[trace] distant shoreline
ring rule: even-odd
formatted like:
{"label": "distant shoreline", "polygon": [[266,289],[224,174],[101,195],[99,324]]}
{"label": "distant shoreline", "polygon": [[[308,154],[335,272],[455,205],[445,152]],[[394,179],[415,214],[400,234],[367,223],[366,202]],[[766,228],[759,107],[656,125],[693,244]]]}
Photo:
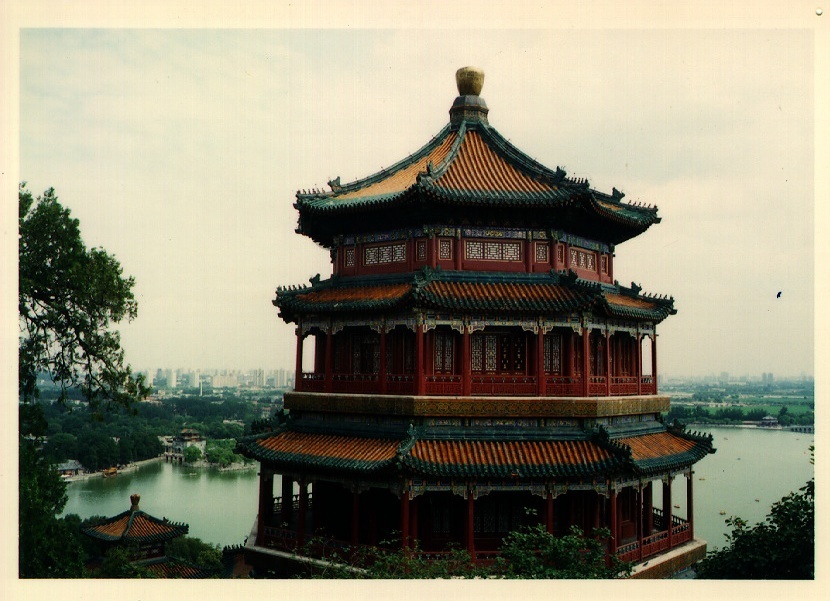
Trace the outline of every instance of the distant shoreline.
{"label": "distant shoreline", "polygon": [[[152,458],[138,461],[128,464],[122,468],[118,468],[118,473],[130,473],[135,471],[139,468],[144,465],[161,461],[164,459],[163,455]],[[103,477],[103,470],[91,472],[70,476],[63,477],[64,482],[70,482],[87,480],[92,478]]]}

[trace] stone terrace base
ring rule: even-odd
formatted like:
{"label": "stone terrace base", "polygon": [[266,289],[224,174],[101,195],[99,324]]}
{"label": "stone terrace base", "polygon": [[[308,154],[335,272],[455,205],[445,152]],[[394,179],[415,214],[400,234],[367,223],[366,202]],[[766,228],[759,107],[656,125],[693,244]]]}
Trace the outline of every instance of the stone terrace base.
{"label": "stone terrace base", "polygon": [[707,546],[706,540],[695,539],[683,545],[672,549],[662,554],[650,558],[645,562],[635,565],[632,572],[631,578],[642,579],[666,579],[690,567],[705,557]]}

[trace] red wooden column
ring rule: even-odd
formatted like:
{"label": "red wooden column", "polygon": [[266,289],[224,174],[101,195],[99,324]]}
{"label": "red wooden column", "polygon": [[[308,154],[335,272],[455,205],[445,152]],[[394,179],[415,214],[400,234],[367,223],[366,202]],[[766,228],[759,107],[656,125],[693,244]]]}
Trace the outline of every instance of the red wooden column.
{"label": "red wooden column", "polygon": [[419,507],[417,498],[412,498],[409,503],[410,511],[409,525],[410,539],[410,547],[414,548],[418,541],[418,513]]}
{"label": "red wooden column", "polygon": [[605,333],[605,367],[606,389],[606,396],[611,396],[611,369],[610,336],[610,329],[607,329]]}
{"label": "red wooden column", "polygon": [[642,357],[642,338],[640,334],[637,334],[636,336],[637,354],[636,352],[637,362],[636,370],[637,378],[637,394],[641,396],[642,392],[643,364]]}
{"label": "red wooden column", "polygon": [[549,534],[553,534],[554,530],[554,501],[552,492],[548,491],[547,493],[545,515],[546,530]]}
{"label": "red wooden column", "polygon": [[649,482],[644,489],[644,526],[645,532],[644,536],[649,537],[653,531],[653,489],[652,482]]}
{"label": "red wooden column", "polygon": [[672,506],[671,477],[669,477],[667,482],[663,482],[663,507],[664,521],[668,524],[667,529],[668,531],[667,542],[670,549],[673,545],[672,528],[673,524],[672,515]]}
{"label": "red wooden column", "polygon": [[427,242],[428,254],[428,258],[429,266],[433,269],[437,267],[438,257],[438,240],[436,236],[432,235]]}
{"label": "red wooden column", "polygon": [[609,525],[611,533],[611,538],[609,551],[611,555],[615,554],[618,546],[617,542],[618,538],[618,519],[617,496],[616,490],[612,488],[609,495]]}
{"label": "red wooden column", "polygon": [[302,391],[302,369],[303,347],[303,336],[299,324],[296,329],[296,337],[297,341],[296,348],[295,371],[295,391]]}
{"label": "red wooden column", "polygon": [[463,242],[460,235],[456,239],[454,245],[454,268],[457,270],[462,270],[462,262]]}
{"label": "red wooden column", "polygon": [[575,332],[571,329],[569,337],[569,345],[570,349],[569,356],[569,375],[574,378],[576,371],[575,362],[576,336]]}
{"label": "red wooden column", "polygon": [[591,330],[586,327],[583,330],[582,340],[583,352],[583,377],[582,392],[585,397],[589,396],[590,384],[590,338]]}
{"label": "red wooden column", "polygon": [[401,496],[400,507],[400,525],[402,540],[401,542],[402,548],[409,548],[411,543],[410,538],[410,525],[409,521],[410,515],[410,504],[409,491],[404,489]]}
{"label": "red wooden column", "polygon": [[694,528],[693,505],[693,472],[690,470],[687,480],[687,502],[687,519],[689,526],[690,535],[693,540],[694,536]]}
{"label": "red wooden column", "polygon": [[466,520],[466,549],[475,562],[475,549],[474,514],[474,496],[472,490],[468,490]]}
{"label": "red wooden column", "polygon": [[416,326],[415,336],[416,372],[416,395],[421,396],[425,394],[425,370],[424,353],[425,355],[424,333],[422,324],[418,323]]}
{"label": "red wooden column", "polygon": [[658,383],[657,368],[657,348],[656,343],[657,339],[656,330],[655,326],[655,331],[652,336],[651,354],[652,356],[652,375],[654,386],[654,394],[657,394],[658,390],[657,383]]}
{"label": "red wooden column", "polygon": [[299,506],[297,525],[297,542],[298,546],[302,546],[305,542],[306,518],[308,499],[308,484],[304,481],[300,481]]}
{"label": "red wooden column", "polygon": [[537,387],[537,396],[542,397],[546,396],[546,375],[544,367],[544,329],[540,327],[537,332],[536,337],[536,352],[537,358],[536,365]]}
{"label": "red wooden column", "polygon": [[281,514],[280,519],[283,524],[290,524],[291,519],[293,512],[293,480],[285,474],[282,474],[281,479]]}
{"label": "red wooden column", "polygon": [[387,376],[388,369],[387,360],[387,332],[385,324],[381,329],[380,336],[380,347],[379,351],[380,355],[379,377],[380,383],[380,394],[387,394],[388,387]]}
{"label": "red wooden column", "polygon": [[472,378],[471,363],[471,336],[468,325],[463,325],[462,344],[462,353],[461,357],[462,365],[462,396],[471,396],[471,382]]}
{"label": "red wooden column", "polygon": [[639,560],[643,560],[643,539],[644,530],[643,519],[644,515],[643,488],[642,482],[639,482],[637,490],[637,507],[636,520],[638,544],[638,556]]}
{"label": "red wooden column", "polygon": [[257,529],[257,543],[264,546],[264,531],[266,523],[272,514],[274,505],[273,498],[273,473],[267,471],[263,468],[260,472],[260,478]]}
{"label": "red wooden column", "polygon": [[325,360],[324,371],[324,392],[331,392],[333,388],[333,363],[332,365],[333,357],[333,329],[330,325],[326,334]]}
{"label": "red wooden column", "polygon": [[360,512],[359,507],[359,503],[360,491],[353,491],[352,500],[352,512],[351,535],[351,543],[354,547],[358,544],[359,538],[359,516]]}

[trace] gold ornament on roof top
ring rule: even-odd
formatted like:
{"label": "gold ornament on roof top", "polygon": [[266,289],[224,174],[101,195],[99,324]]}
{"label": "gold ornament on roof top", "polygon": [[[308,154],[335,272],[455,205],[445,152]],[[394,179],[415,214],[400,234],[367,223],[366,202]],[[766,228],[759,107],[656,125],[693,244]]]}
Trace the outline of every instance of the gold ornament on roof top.
{"label": "gold ornament on roof top", "polygon": [[458,69],[456,73],[456,80],[458,91],[460,96],[469,95],[473,95],[477,96],[480,94],[484,80],[484,73],[482,69],[475,67],[469,66]]}

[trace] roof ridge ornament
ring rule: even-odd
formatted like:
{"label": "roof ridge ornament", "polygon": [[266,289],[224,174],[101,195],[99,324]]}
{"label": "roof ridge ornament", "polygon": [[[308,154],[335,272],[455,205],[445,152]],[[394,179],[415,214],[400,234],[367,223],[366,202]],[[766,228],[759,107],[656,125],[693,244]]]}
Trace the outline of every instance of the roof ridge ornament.
{"label": "roof ridge ornament", "polygon": [[459,95],[455,100],[450,110],[451,124],[454,128],[459,126],[462,122],[488,124],[487,115],[489,110],[484,99],[479,96],[484,80],[484,72],[480,68],[468,66],[456,70],[456,83]]}

